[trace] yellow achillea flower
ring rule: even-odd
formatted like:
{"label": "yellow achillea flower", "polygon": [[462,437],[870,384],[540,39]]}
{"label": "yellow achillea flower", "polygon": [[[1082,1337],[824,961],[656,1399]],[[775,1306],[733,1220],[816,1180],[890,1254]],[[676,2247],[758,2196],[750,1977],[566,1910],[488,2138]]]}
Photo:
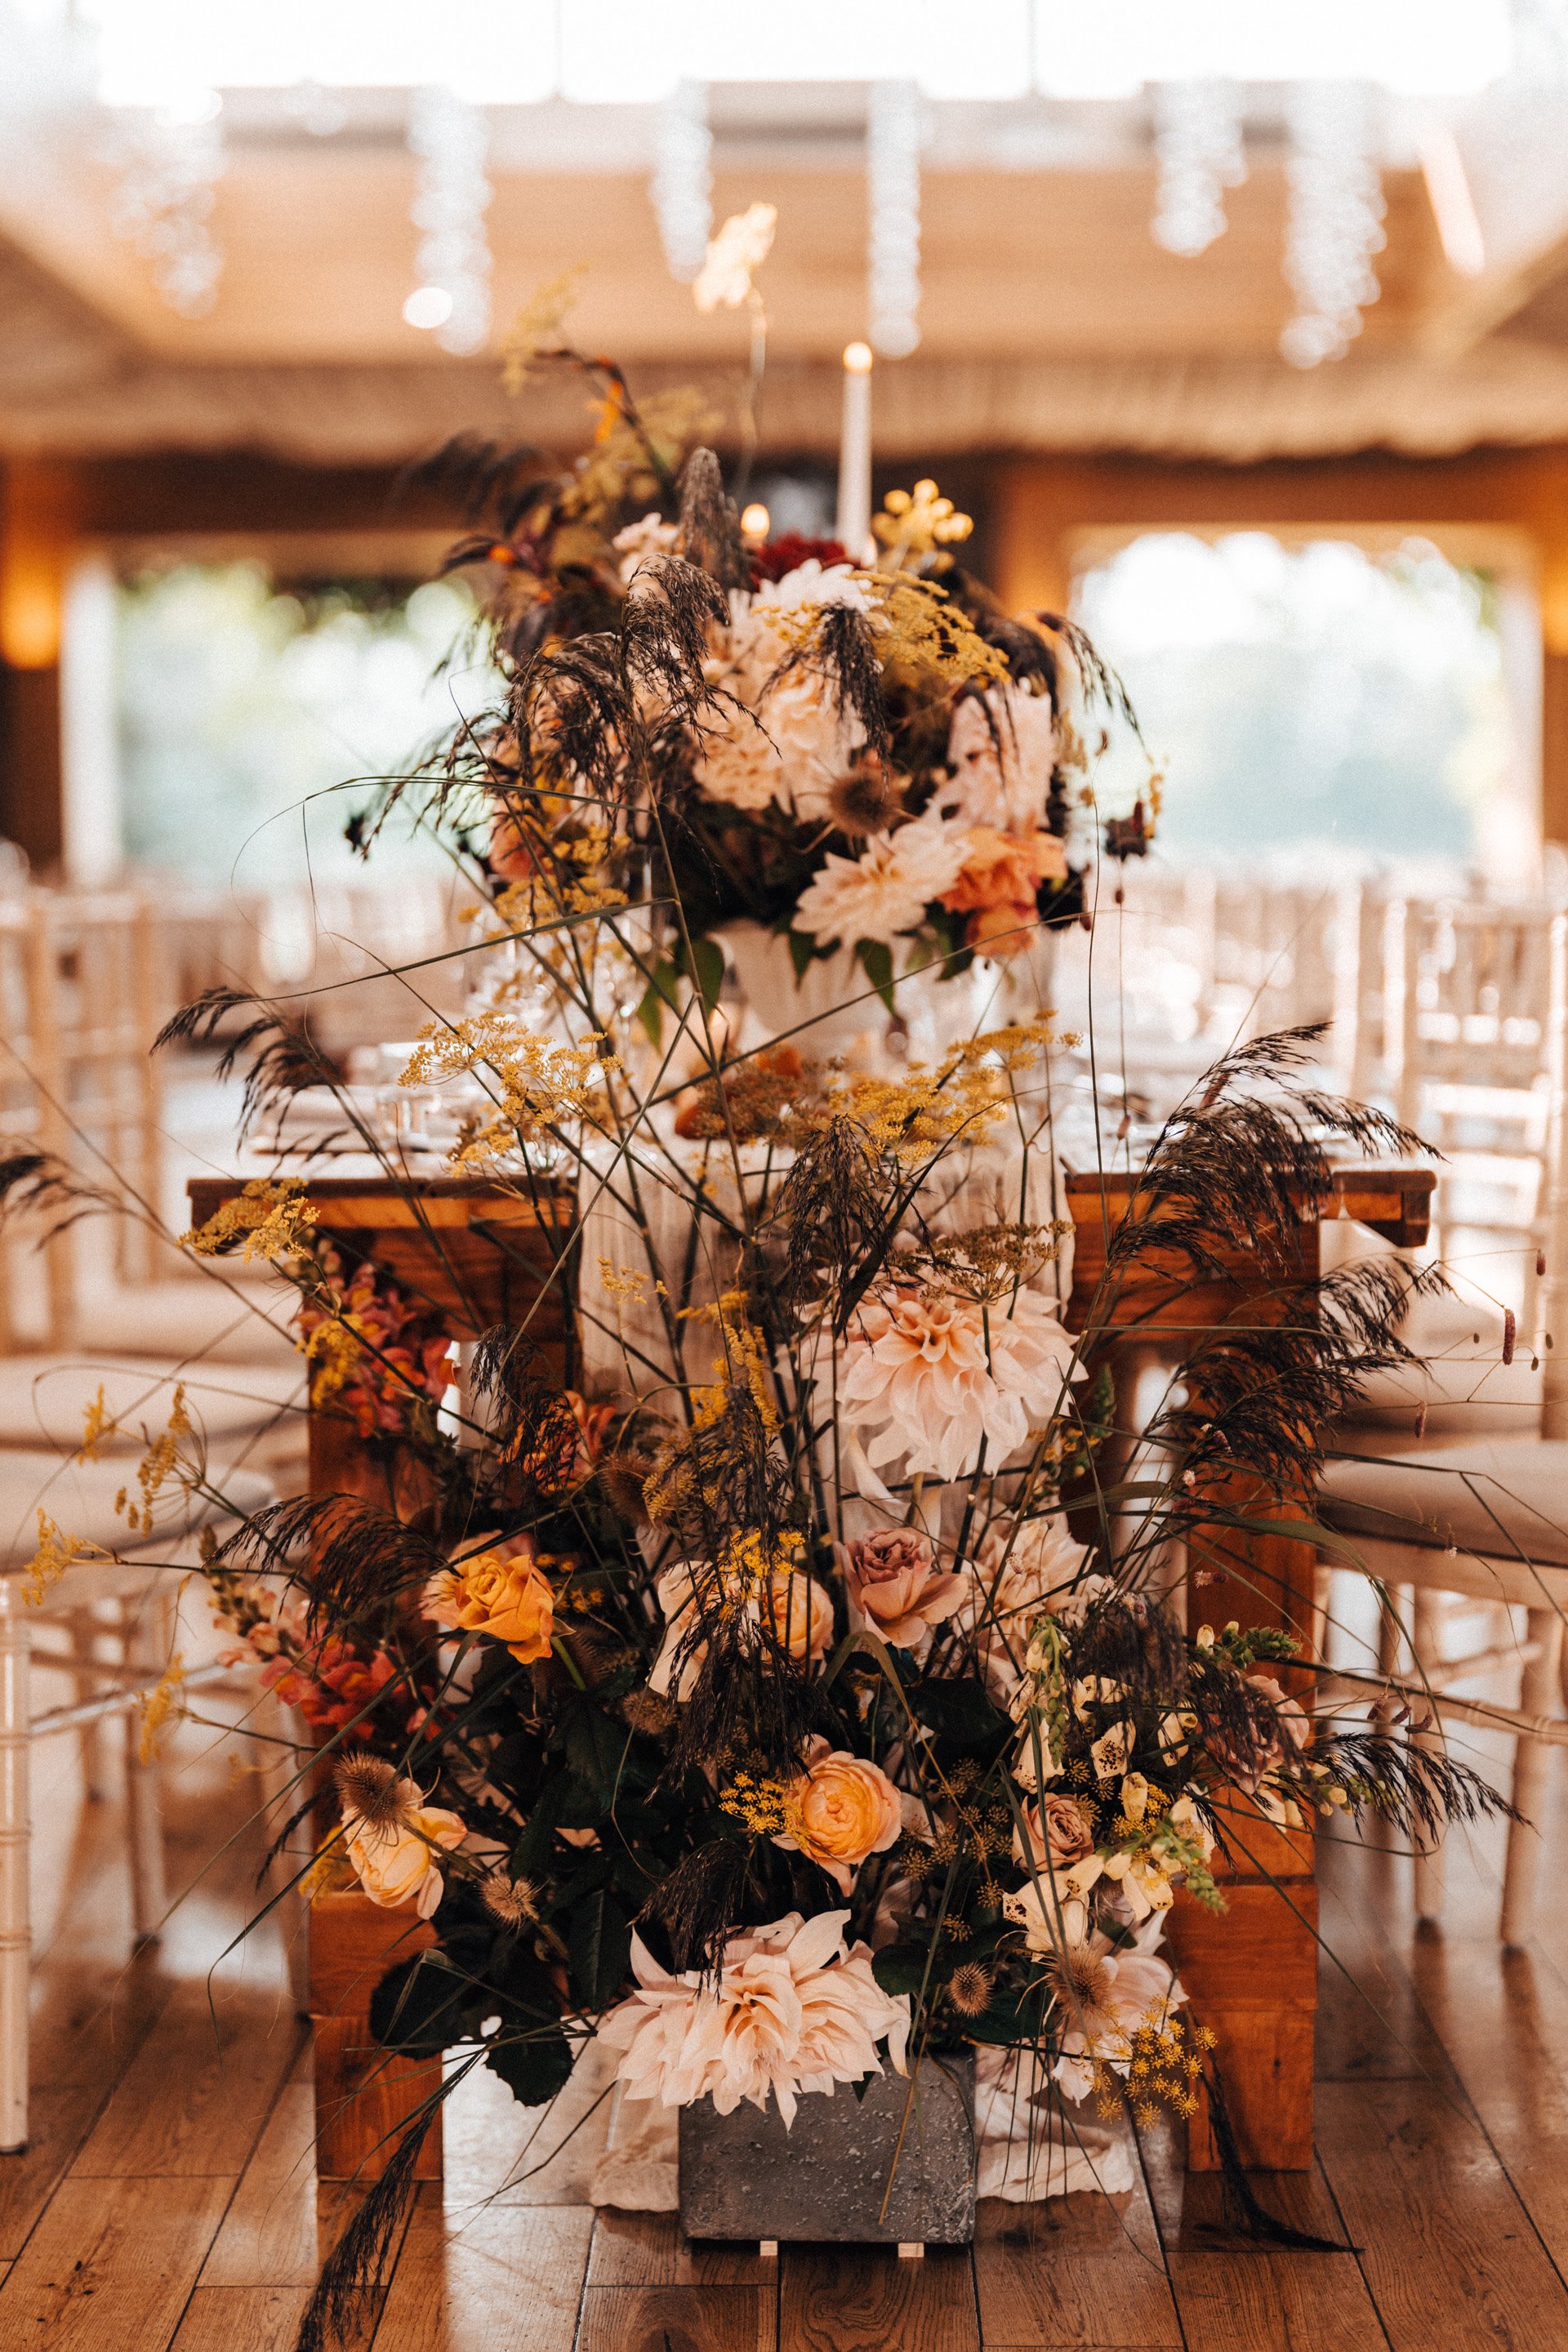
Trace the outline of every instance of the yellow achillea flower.
{"label": "yellow achillea flower", "polygon": [[[616,1265],[602,1255],[598,1261],[601,1284],[607,1295],[616,1300],[638,1306],[646,1305],[649,1293],[649,1276],[637,1269]],[[652,1284],[653,1294],[668,1297],[667,1286],[662,1280],[655,1279]]]}
{"label": "yellow achillea flower", "polygon": [[789,1826],[789,1791],[786,1782],[774,1779],[759,1778],[747,1771],[737,1771],[720,1796],[720,1809],[745,1824],[757,1837],[773,1837],[785,1832]]}
{"label": "yellow achillea flower", "polygon": [[154,1759],[158,1735],[172,1718],[183,1714],[184,1707],[179,1693],[185,1678],[182,1653],[174,1651],[157,1685],[141,1699],[142,1721],[138,1753],[142,1765],[150,1764]]}
{"label": "yellow achillea flower", "polygon": [[181,1239],[197,1255],[211,1256],[224,1253],[231,1243],[244,1235],[243,1260],[247,1263],[257,1256],[269,1260],[300,1255],[308,1246],[317,1213],[303,1193],[302,1179],[289,1178],[279,1180],[258,1179],[247,1182],[240,1193],[228,1200],[199,1228],[189,1230]]}
{"label": "yellow achillea flower", "polygon": [[114,1433],[120,1424],[109,1412],[106,1404],[104,1387],[100,1382],[94,1398],[85,1410],[83,1439],[75,1457],[79,1463],[98,1459],[98,1446],[104,1437]]}
{"label": "yellow achillea flower", "polygon": [[500,1156],[561,1121],[590,1117],[605,1072],[617,1066],[615,1055],[598,1050],[605,1042],[597,1034],[579,1046],[525,1033],[506,1011],[491,1008],[459,1022],[426,1024],[399,1082],[406,1087],[427,1085],[456,1076],[487,1070],[495,1080],[496,1112],[467,1136],[451,1155],[454,1166],[473,1166]]}
{"label": "yellow achillea flower", "polygon": [[135,1473],[141,1495],[140,1506],[130,1498],[128,1488],[121,1488],[116,1499],[116,1512],[124,1514],[132,1532],[152,1533],[156,1498],[172,1478],[188,1490],[188,1482],[179,1464],[179,1442],[191,1434],[191,1423],[184,1406],[185,1388],[182,1382],[176,1388],[166,1430],[150,1445]]}
{"label": "yellow achillea flower", "polygon": [[42,1605],[49,1590],[77,1560],[110,1561],[114,1556],[79,1536],[66,1534],[40,1507],[37,1511],[37,1549],[28,1567],[23,1591],[25,1601],[33,1606]]}
{"label": "yellow achillea flower", "polygon": [[750,1392],[764,1429],[771,1430],[777,1424],[777,1411],[766,1383],[763,1338],[748,1318],[744,1292],[736,1290],[726,1293],[713,1304],[682,1310],[680,1318],[717,1324],[724,1351],[724,1363],[720,1378],[713,1385],[692,1388],[694,1426],[708,1427],[720,1416],[731,1391],[742,1387]]}

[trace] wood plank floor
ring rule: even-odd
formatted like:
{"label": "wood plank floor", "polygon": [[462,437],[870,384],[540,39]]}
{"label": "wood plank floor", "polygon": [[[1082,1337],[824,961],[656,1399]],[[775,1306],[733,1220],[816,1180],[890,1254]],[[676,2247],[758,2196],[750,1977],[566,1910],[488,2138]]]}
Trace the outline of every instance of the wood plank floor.
{"label": "wood plank floor", "polygon": [[[1502,1839],[1491,1831],[1454,1842],[1444,1931],[1414,1933],[1405,1858],[1342,1848],[1325,1853],[1323,1968],[1317,2165],[1312,2174],[1258,2182],[1281,2217],[1346,2244],[1342,2253],[1265,2252],[1229,2227],[1215,2181],[1186,2176],[1173,2133],[1149,2135],[1132,2194],[984,2210],[974,2250],[906,2263],[879,2252],[785,2248],[782,2259],[683,2244],[672,2218],[593,2213],[586,2193],[603,2113],[551,2152],[577,2117],[554,2117],[546,2135],[488,2078],[466,2085],[449,2113],[445,2187],[421,2192],[358,2352],[1563,2352],[1568,2339],[1568,1771],[1560,1753],[1545,1840],[1541,1931],[1531,1951],[1503,1957],[1494,1938]],[[258,1853],[239,1828],[255,1789],[241,1765],[187,1726],[175,1742],[165,1797],[174,1880],[195,1884],[157,1947],[132,1955],[116,1798],[87,1802],[72,1742],[39,1753],[34,2145],[0,2162],[0,2352],[290,2352],[310,2280],[345,2215],[344,2192],[318,2190],[311,2164],[309,2057],[276,1940],[265,1934],[214,1970],[253,1894]]]}

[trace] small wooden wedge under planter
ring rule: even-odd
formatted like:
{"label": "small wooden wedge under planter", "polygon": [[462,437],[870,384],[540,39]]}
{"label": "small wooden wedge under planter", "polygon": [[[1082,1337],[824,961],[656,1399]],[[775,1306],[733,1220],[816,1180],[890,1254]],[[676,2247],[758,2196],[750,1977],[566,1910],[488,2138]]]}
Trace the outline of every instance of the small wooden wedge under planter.
{"label": "small wooden wedge under planter", "polygon": [[723,2116],[705,2099],[679,2110],[679,2207],[682,2228],[689,2239],[757,2242],[765,2256],[785,2242],[826,2242],[893,2245],[902,2256],[919,2256],[929,2244],[966,2244],[973,2238],[975,2211],[974,2064],[973,2052],[923,2057],[912,2080],[889,2074],[873,2078],[860,2099],[847,2087],[803,2094],[787,2131],[774,2099],[763,2111],[748,2102]]}
{"label": "small wooden wedge under planter", "polygon": [[[356,1888],[318,1893],[311,1906],[310,1930],[310,2006],[314,2029],[317,2170],[321,2179],[367,2184],[382,2177],[406,2125],[441,2087],[441,2059],[397,2057],[377,2045],[368,2025],[371,1996],[385,1970],[432,1945],[435,1933],[411,1906],[378,1907]],[[442,2179],[441,2116],[438,2109],[415,2166],[419,2181]]]}

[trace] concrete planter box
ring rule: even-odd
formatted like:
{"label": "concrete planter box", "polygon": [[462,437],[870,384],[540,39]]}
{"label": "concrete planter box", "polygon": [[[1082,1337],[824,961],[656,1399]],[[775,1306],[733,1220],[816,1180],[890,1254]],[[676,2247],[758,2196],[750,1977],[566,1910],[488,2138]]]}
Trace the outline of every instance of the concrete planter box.
{"label": "concrete planter box", "polygon": [[725,2117],[704,2099],[679,2111],[679,2204],[683,2229],[690,2238],[770,2242],[827,2241],[904,2245],[968,2243],[974,2234],[974,2055],[967,2053],[922,2059],[914,2086],[891,2073],[875,2078],[860,2101],[848,2087],[802,2095],[788,2132],[773,2101],[764,2113],[747,2102]]}

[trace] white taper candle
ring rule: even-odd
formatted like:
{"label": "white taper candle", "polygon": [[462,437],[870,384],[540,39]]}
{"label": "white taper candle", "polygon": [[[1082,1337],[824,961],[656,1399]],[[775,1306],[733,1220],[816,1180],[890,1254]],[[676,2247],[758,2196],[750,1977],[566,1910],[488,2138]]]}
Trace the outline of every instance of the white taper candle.
{"label": "white taper candle", "polygon": [[854,562],[869,562],[875,553],[871,537],[871,388],[872,352],[865,342],[855,341],[845,348],[840,454],[836,534]]}

